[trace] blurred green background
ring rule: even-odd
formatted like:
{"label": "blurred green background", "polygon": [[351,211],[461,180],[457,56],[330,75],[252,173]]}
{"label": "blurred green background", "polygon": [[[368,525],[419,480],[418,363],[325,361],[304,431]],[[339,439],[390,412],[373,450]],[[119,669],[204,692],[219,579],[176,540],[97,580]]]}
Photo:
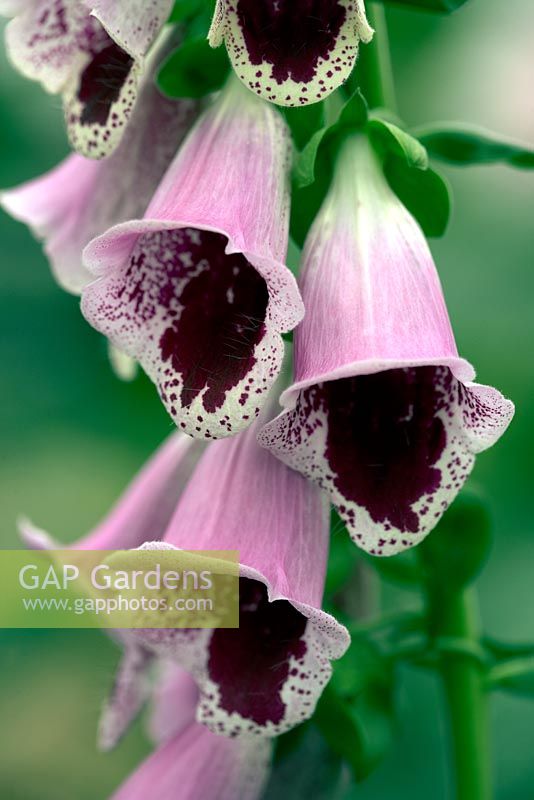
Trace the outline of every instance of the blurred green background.
{"label": "blurred green background", "polygon": [[[108,508],[128,479],[172,427],[151,386],[143,376],[129,386],[116,380],[108,366],[104,341],[80,317],[77,299],[64,294],[53,282],[40,248],[23,226],[0,214],[0,385],[2,398],[0,480],[0,547],[17,547],[16,517],[23,513],[64,541],[71,541],[89,529]],[[478,460],[474,478],[490,499],[496,534],[493,555],[479,583],[486,632],[506,640],[534,640],[534,524],[532,510],[534,463],[534,314],[534,175],[499,167],[445,170],[454,190],[454,215],[446,238],[432,243],[461,353],[476,365],[479,381],[495,385],[517,403],[516,417],[504,440]],[[117,652],[108,639],[94,631],[68,632],[1,631],[0,636],[0,798],[7,800],[99,800],[106,797],[147,749],[139,724],[113,755],[97,755],[94,744],[99,708],[111,683]],[[468,120],[534,143],[534,58],[532,47],[534,8],[531,0],[474,0],[451,17],[436,17],[393,7],[388,12],[401,115],[411,126],[433,120]],[[398,697],[399,720],[397,744],[381,767],[353,793],[364,800],[389,800],[393,796],[424,800],[450,797],[446,727],[438,683],[428,674],[405,668]],[[0,187],[10,187],[53,166],[67,151],[59,101],[16,74],[0,53]],[[534,703],[496,694],[491,704],[497,800],[527,800],[534,797]],[[289,775],[269,796],[295,798],[314,796],[313,783],[289,789]]]}

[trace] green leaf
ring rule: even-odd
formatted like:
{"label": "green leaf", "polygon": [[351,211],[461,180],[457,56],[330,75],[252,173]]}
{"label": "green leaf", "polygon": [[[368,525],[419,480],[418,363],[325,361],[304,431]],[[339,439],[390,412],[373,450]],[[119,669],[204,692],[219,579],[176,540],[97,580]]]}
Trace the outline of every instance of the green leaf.
{"label": "green leaf", "polygon": [[408,167],[424,170],[428,168],[428,156],[425,147],[416,139],[394,124],[381,118],[374,118],[369,120],[367,129],[372,140],[376,146],[386,154],[396,156],[405,160]]}
{"label": "green leaf", "polygon": [[329,685],[325,690],[319,704],[316,714],[317,723],[326,741],[334,752],[346,760],[352,770],[357,781],[364,780],[378,765],[390,747],[393,737],[393,720],[390,704],[383,693],[371,690],[352,701],[348,702]]}
{"label": "green leaf", "polygon": [[428,167],[428,157],[425,147],[415,138],[403,130],[391,120],[375,116],[369,119],[366,103],[362,95],[357,91],[343,108],[335,124],[315,131],[297,158],[294,170],[294,197],[291,222],[291,233],[296,242],[302,246],[307,232],[330,185],[337,151],[345,136],[364,127],[376,148],[381,152],[384,162],[384,172],[393,190],[419,223],[427,236],[441,236],[445,231],[450,213],[450,199],[448,187],[443,178]]}
{"label": "green leaf", "polygon": [[228,57],[224,48],[212,49],[204,37],[196,37],[187,40],[166,58],[157,76],[157,83],[162,92],[166,95],[173,98],[183,97],[194,98],[202,97],[220,88],[225,80],[230,68]]}
{"label": "green leaf", "polygon": [[299,247],[303,247],[306,236],[321,206],[323,200],[328,190],[330,181],[330,176],[324,173],[310,185],[300,190],[296,184],[293,184],[290,223],[290,230],[292,238]]}
{"label": "green leaf", "polygon": [[350,133],[365,126],[368,118],[368,108],[364,97],[358,89],[347,101],[341,109],[338,121],[335,125],[338,131],[345,130]]}
{"label": "green leaf", "polygon": [[345,136],[362,128],[367,120],[367,107],[364,99],[360,92],[356,91],[354,95],[347,101],[341,110],[338,118],[333,124],[315,131],[298,157],[295,165],[294,176],[297,188],[303,188],[311,185],[316,179],[318,173],[329,173],[330,178],[335,158],[335,152]]}
{"label": "green leaf", "polygon": [[382,2],[391,3],[395,5],[405,5],[424,11],[443,13],[451,13],[465,4],[468,0],[382,0]]}
{"label": "green leaf", "polygon": [[385,163],[384,170],[390,186],[410,212],[419,223],[426,236],[431,237],[438,237],[444,234],[449,220],[451,205],[449,189],[443,177],[431,169],[424,170],[411,168],[399,158],[390,158]]}
{"label": "green leaf", "polygon": [[465,126],[439,126],[419,130],[417,136],[431,155],[449,163],[462,165],[471,164],[504,164],[521,169],[534,169],[534,148],[480,128]]}
{"label": "green leaf", "polygon": [[391,121],[374,115],[369,121],[367,127],[369,135],[375,146],[382,154],[384,162],[384,171],[390,185],[399,198],[417,220],[427,236],[441,236],[445,232],[450,214],[450,197],[448,187],[442,177],[428,167],[428,154],[423,144]]}
{"label": "green leaf", "polygon": [[316,163],[320,146],[324,141],[329,128],[322,128],[314,133],[313,135],[297,158],[294,169],[294,175],[297,188],[302,188],[307,187],[314,183],[316,176]]}
{"label": "green leaf", "polygon": [[503,662],[493,667],[488,674],[488,686],[493,689],[497,688],[506,690],[523,696],[534,697],[534,655],[528,657],[515,659]]}
{"label": "green leaf", "polygon": [[534,656],[534,643],[515,643],[503,642],[489,636],[485,636],[483,640],[483,644],[485,648],[495,660],[499,662],[519,657],[530,656]]}
{"label": "green leaf", "polygon": [[463,491],[444,515],[434,530],[419,547],[429,579],[435,585],[440,585],[447,589],[460,589],[472,583],[479,573],[489,554],[491,546],[491,521],[485,503],[475,494]]}
{"label": "green leaf", "polygon": [[394,722],[392,689],[393,677],[390,664],[380,653],[376,647],[362,637],[354,639],[349,653],[335,665],[333,676],[320,699],[314,719],[332,750],[345,759],[350,766],[357,780],[362,780],[369,775],[381,760],[389,748],[393,734]]}

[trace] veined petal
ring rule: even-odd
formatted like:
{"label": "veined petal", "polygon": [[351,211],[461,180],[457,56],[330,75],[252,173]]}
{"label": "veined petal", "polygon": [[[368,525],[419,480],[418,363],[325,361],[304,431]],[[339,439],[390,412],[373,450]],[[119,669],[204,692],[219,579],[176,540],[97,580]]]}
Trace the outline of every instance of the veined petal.
{"label": "veined petal", "polygon": [[13,189],[2,192],[0,199],[1,206],[16,219],[26,223],[37,238],[45,240],[45,250],[50,261],[54,276],[62,288],[77,294],[83,285],[90,281],[91,275],[83,266],[81,255],[84,246],[91,237],[85,239],[83,220],[88,214],[90,199],[98,177],[99,164],[72,154],[55,169],[41,177]]}
{"label": "veined petal", "polygon": [[[272,744],[267,740],[243,739],[238,741],[214,735],[194,720],[198,693],[195,683],[186,672],[171,663],[161,664],[153,695],[154,705],[150,727],[158,748],[137,770],[113,796],[114,800],[128,799],[175,800],[178,789],[180,800],[207,798],[211,800],[259,800],[268,772]],[[146,698],[148,691],[147,670],[151,658],[141,649],[127,646],[111,698],[105,709],[100,728],[100,740],[105,749],[115,744]]]}
{"label": "veined petal", "polygon": [[109,158],[98,162],[73,154],[50,172],[37,179],[0,194],[0,204],[13,216],[29,225],[36,236],[44,240],[46,252],[58,283],[69,292],[77,293],[94,278],[82,264],[82,250],[90,240],[118,222],[144,213],[155,189],[176,152],[176,146],[185,136],[197,113],[197,104],[187,100],[175,102],[165,99],[156,89],[150,72],[142,89],[131,121],[119,146]]}
{"label": "veined petal", "polygon": [[319,490],[257,446],[256,425],[239,436],[211,444],[198,466],[169,525],[163,542],[144,546],[153,548],[173,546],[182,549],[238,549],[240,556],[240,629],[196,630],[135,630],[130,635],[158,655],[175,661],[191,673],[200,688],[198,719],[216,733],[232,736],[255,734],[274,737],[310,717],[331,672],[331,660],[342,656],[350,641],[347,630],[321,608],[329,536],[328,507]]}
{"label": "veined petal", "polygon": [[259,741],[253,737],[237,740],[216,736],[199,723],[192,723],[189,727],[150,756],[113,796],[111,800],[176,800],[177,796],[182,800],[197,800],[202,797],[211,800],[259,800],[267,777],[272,744],[267,741]]}
{"label": "veined petal", "polygon": [[303,252],[300,286],[306,301],[306,314],[295,335],[295,383],[282,396],[283,405],[291,408],[298,391],[315,383],[413,365],[448,365],[459,380],[472,380],[475,374],[471,365],[459,357],[438,274],[429,247],[419,226],[390,188],[383,174],[380,162],[364,136],[356,136],[345,143],[340,155],[332,187],[308,235]]}
{"label": "veined petal", "polygon": [[214,438],[230,435],[247,426],[256,417],[280,369],[283,352],[281,333],[294,327],[304,314],[295,280],[284,264],[288,237],[290,138],[280,114],[231,81],[214,106],[200,119],[173,162],[145,214],[145,218],[119,225],[93,241],[85,250],[85,263],[100,278],[84,290],[81,309],[90,323],[107,336],[120,349],[139,361],[156,385],[167,410],[182,430],[195,437]]}
{"label": "veined petal", "polygon": [[247,87],[265,99],[286,106],[297,106],[321,101],[346,80],[356,61],[359,41],[369,42],[373,33],[366,20],[363,0],[218,0],[209,36],[210,45],[217,48],[224,40],[235,72]]}
{"label": "veined petal", "polygon": [[[132,482],[111,512],[92,532],[71,546],[83,550],[109,550],[135,548],[147,541],[161,538],[172,515],[179,497],[193,470],[203,448],[202,443],[196,442],[182,434],[176,433],[169,437]],[[57,549],[61,547],[45,533],[24,520],[20,527],[22,537],[27,545],[35,549]]]}
{"label": "veined petal", "polygon": [[390,555],[417,544],[431,530],[458,493],[474,464],[474,454],[493,444],[509,425],[514,405],[495,390],[471,383],[475,370],[458,355],[437,272],[421,229],[389,188],[372,148],[362,136],[345,142],[331,190],[311,230],[304,248],[301,286],[307,313],[295,336],[295,382],[280,398],[287,410],[261,430],[258,441],[272,453],[326,490],[345,522],[355,543],[374,555]]}
{"label": "veined petal", "polygon": [[126,52],[136,59],[141,59],[145,56],[152,45],[170,14],[173,4],[173,0],[83,0],[86,7],[93,16],[97,18],[113,40]]}

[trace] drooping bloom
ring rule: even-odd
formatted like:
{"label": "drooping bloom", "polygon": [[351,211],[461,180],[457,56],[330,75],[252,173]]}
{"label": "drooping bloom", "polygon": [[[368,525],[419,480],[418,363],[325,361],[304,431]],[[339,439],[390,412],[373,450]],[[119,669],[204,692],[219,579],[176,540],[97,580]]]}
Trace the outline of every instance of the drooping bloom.
{"label": "drooping bloom", "polygon": [[[182,800],[216,799],[221,800],[259,800],[268,775],[271,745],[267,740],[259,741],[254,737],[234,739],[215,735],[204,726],[196,722],[194,718],[198,692],[193,680],[186,673],[175,666],[166,665],[155,687],[150,728],[156,749],[113,795],[112,800],[174,800],[178,797]],[[103,717],[110,715],[128,724],[132,715],[125,712],[124,693],[115,691]],[[127,664],[119,674],[116,686],[126,683],[131,699],[140,693],[131,686],[147,679],[136,670],[132,673]]]}
{"label": "drooping bloom", "polygon": [[252,91],[269,101],[285,106],[300,106],[323,100],[347,79],[356,61],[360,41],[369,42],[374,33],[367,23],[363,0],[218,0],[209,36],[211,47],[218,47],[224,41],[235,72],[243,83]]}
{"label": "drooping bloom", "polygon": [[473,466],[475,454],[491,446],[503,434],[513,415],[513,404],[493,388],[472,383],[475,370],[458,355],[437,272],[421,229],[387,184],[377,158],[364,137],[347,140],[340,155],[333,184],[304,246],[301,289],[308,313],[295,336],[295,383],[282,394],[281,401],[286,410],[260,432],[260,444],[325,489],[342,516],[356,544],[375,555],[391,555],[417,543],[432,529],[460,489]]}
{"label": "drooping bloom", "polygon": [[[187,100],[177,102],[165,99],[158,91],[153,80],[153,73],[149,70],[129,125],[119,146],[111,156],[101,161],[94,161],[75,154],[70,156],[52,171],[17,188],[2,192],[0,203],[13,216],[29,225],[34,233],[45,241],[45,250],[58,283],[69,292],[78,293],[95,277],[83,266],[82,251],[90,240],[115,224],[143,214],[197,112],[197,104]],[[167,51],[163,47],[160,57]]]}
{"label": "drooping bloom", "polygon": [[311,716],[320,695],[331,674],[331,660],[342,656],[350,642],[347,630],[321,608],[327,560],[329,532],[328,503],[317,488],[256,444],[257,424],[238,436],[211,444],[201,458],[169,524],[163,541],[145,545],[153,549],[166,548],[239,551],[239,596],[240,624],[238,629],[192,630],[180,629],[132,630],[127,638],[160,657],[174,660],[194,677],[201,691],[196,719],[214,732],[230,736],[254,734],[276,736]]}
{"label": "drooping bloom", "polygon": [[[177,501],[199,458],[204,447],[202,442],[197,442],[175,431],[162,445],[135,478],[106,518],[91,532],[70,547],[81,550],[110,550],[136,548],[148,541],[162,538],[174,511]],[[61,549],[65,547],[26,519],[20,522],[20,533],[25,543],[32,549]]]}
{"label": "drooping bloom", "polygon": [[195,437],[217,438],[235,433],[253,421],[280,369],[283,352],[281,333],[294,327],[302,317],[303,307],[295,280],[284,264],[288,239],[290,134],[276,109],[262,102],[232,78],[212,107],[201,117],[172,163],[142,219],[119,224],[91,242],[84,252],[85,263],[99,278],[83,292],[82,311],[92,325],[107,336],[115,346],[139,361],[158,389],[167,410],[182,430]]}
{"label": "drooping bloom", "polygon": [[6,27],[6,41],[8,53],[15,67],[28,77],[40,81],[48,92],[62,94],[68,134],[74,149],[90,158],[100,158],[109,154],[117,145],[132,114],[146,55],[170,13],[173,0],[24,0],[0,0],[0,13],[14,18]]}

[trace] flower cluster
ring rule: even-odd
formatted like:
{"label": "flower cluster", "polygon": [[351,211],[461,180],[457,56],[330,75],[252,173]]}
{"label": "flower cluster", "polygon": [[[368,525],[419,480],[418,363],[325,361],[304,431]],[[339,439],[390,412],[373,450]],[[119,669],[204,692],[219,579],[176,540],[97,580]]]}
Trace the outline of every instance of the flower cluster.
{"label": "flower cluster", "polygon": [[[329,540],[329,502],[337,508],[356,545],[379,557],[414,546],[430,532],[462,487],[478,453],[492,445],[506,429],[514,406],[493,388],[473,383],[474,369],[458,355],[436,268],[421,228],[387,183],[379,153],[363,131],[347,135],[337,155],[330,187],[304,245],[299,283],[287,267],[292,139],[284,118],[274,105],[300,105],[321,100],[344,81],[354,65],[359,43],[372,37],[361,0],[279,2],[218,1],[209,37],[213,47],[224,41],[235,72],[216,96],[206,101],[165,99],[154,85],[154,73],[175,42],[161,32],[171,6],[170,0],[22,0],[12,3],[0,0],[0,9],[14,17],[7,27],[7,49],[17,68],[63,98],[67,127],[75,153],[45,176],[1,195],[2,206],[41,237],[59,285],[81,296],[82,313],[120,355],[142,365],[177,429],[149,462],[104,522],[75,546],[84,549],[167,548],[239,551],[240,629],[122,631],[118,637],[126,652],[101,722],[101,747],[110,749],[152,694],[154,753],[114,796],[118,800],[146,797],[169,800],[178,784],[183,798],[258,798],[267,775],[271,739],[311,716],[333,667],[351,643],[347,629],[322,609]],[[276,417],[268,398],[281,375],[285,334],[294,329],[294,381],[281,395],[282,413]],[[30,547],[57,547],[48,535],[25,522],[21,531]],[[158,677],[154,691],[149,677],[155,664]]]}

